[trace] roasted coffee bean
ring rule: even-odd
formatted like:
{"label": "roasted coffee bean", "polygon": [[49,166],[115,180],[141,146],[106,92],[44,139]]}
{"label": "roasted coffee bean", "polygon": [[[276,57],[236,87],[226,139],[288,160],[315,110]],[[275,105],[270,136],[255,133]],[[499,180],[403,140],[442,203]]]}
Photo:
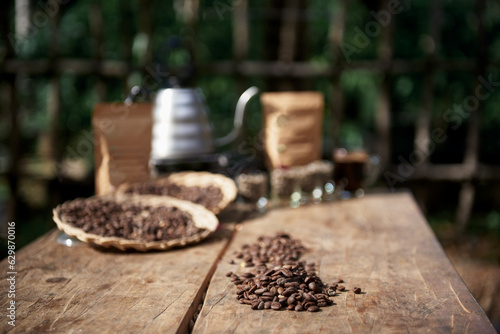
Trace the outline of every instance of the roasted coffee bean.
{"label": "roasted coffee bean", "polygon": [[232,272],[228,272],[228,274],[227,272],[225,276],[228,277],[232,276],[234,274]]}
{"label": "roasted coffee bean", "polygon": [[312,312],[317,312],[319,311],[319,307],[314,305],[313,305],[309,307],[308,306],[307,311]]}
{"label": "roasted coffee bean", "polygon": [[285,282],[285,287],[288,288],[293,287],[297,288],[299,287],[299,283],[297,282],[287,282],[286,284]]}
{"label": "roasted coffee bean", "polygon": [[314,303],[310,302],[305,302],[303,305],[304,309],[307,309],[311,306],[315,305]]}
{"label": "roasted coffee bean", "polygon": [[292,272],[290,270],[286,269],[281,269],[281,271],[283,274],[285,276],[289,278],[293,276]]}
{"label": "roasted coffee bean", "polygon": [[[330,286],[322,282],[320,278],[316,276],[314,263],[297,262],[303,249],[299,242],[281,234],[274,237],[259,237],[258,244],[244,246],[240,252],[245,261],[257,264],[252,270],[239,276],[228,272],[228,277],[237,285],[239,302],[251,305],[253,309],[273,309],[278,310],[284,308],[297,311],[308,310],[315,312],[321,307],[325,307],[334,303],[328,296],[335,295],[336,288],[342,290],[346,287],[339,287],[336,282]],[[287,256],[291,252],[295,255]],[[292,250],[293,246],[298,249]]]}
{"label": "roasted coffee bean", "polygon": [[175,207],[162,207],[139,203],[119,202],[111,198],[96,198],[91,200],[85,199],[78,199],[62,204],[60,211],[62,217],[68,224],[84,230],[85,232],[107,237],[116,237],[131,240],[146,241],[162,241],[176,239],[196,235],[204,230],[195,226],[190,214]]}
{"label": "roasted coffee bean", "polygon": [[355,287],[354,286],[353,291],[355,294],[360,294],[361,292],[361,288],[357,287]]}
{"label": "roasted coffee bean", "polygon": [[345,289],[345,287],[343,285],[339,285],[339,287],[338,285],[336,289],[339,291],[344,291]]}
{"label": "roasted coffee bean", "polygon": [[314,301],[314,300],[313,296],[308,293],[304,293],[303,296],[306,301]]}
{"label": "roasted coffee bean", "polygon": [[172,183],[164,183],[160,184],[153,181],[147,181],[145,182],[139,182],[130,184],[126,192],[134,194],[148,194],[168,196],[175,197],[184,200],[190,201],[201,205],[209,209],[215,209],[223,198],[222,190],[218,187],[212,186],[205,187],[191,186],[183,186]]}
{"label": "roasted coffee bean", "polygon": [[286,284],[286,279],[282,277],[280,277],[276,279],[276,284],[277,284],[282,287],[284,287],[285,282]]}
{"label": "roasted coffee bean", "polygon": [[[280,265],[284,262],[291,261],[295,254],[298,258],[304,250],[304,248],[298,240],[290,238],[286,233],[279,233],[273,236],[263,236],[258,238],[258,243],[242,247],[241,253],[246,262],[251,261],[254,263],[259,262]],[[287,270],[291,268],[286,267],[282,268]],[[271,273],[266,273],[266,275],[271,275]]]}
{"label": "roasted coffee bean", "polygon": [[268,271],[264,273],[264,276],[270,276],[275,273],[275,270],[273,269],[272,269],[268,270]]}
{"label": "roasted coffee bean", "polygon": [[273,302],[271,305],[271,308],[274,310],[280,310],[281,308],[281,304],[277,302]]}
{"label": "roasted coffee bean", "polygon": [[337,279],[336,283],[344,283],[343,279],[339,278],[340,279]]}
{"label": "roasted coffee bean", "polygon": [[232,259],[231,259],[227,261],[229,262],[227,263],[231,264],[235,264],[235,261]]}

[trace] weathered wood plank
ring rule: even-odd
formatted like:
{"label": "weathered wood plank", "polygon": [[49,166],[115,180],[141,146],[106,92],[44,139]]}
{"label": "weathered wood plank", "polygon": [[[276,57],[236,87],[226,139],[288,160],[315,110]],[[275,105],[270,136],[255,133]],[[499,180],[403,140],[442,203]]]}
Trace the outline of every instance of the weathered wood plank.
{"label": "weathered wood plank", "polygon": [[[55,332],[112,333],[164,333],[187,332],[189,322],[207,286],[220,255],[227,245],[234,227],[234,223],[225,224],[211,237],[195,247],[182,248],[166,252],[126,252],[98,249],[83,244],[70,248],[57,244],[55,239],[59,232],[53,231],[20,251],[16,257],[16,327],[11,327],[5,321],[0,322],[0,332],[18,333]],[[4,311],[8,304],[6,279],[7,265],[6,261],[1,262],[0,305]],[[234,212],[227,215],[225,221],[234,221],[242,216]]]}
{"label": "weathered wood plank", "polygon": [[[260,332],[265,333],[316,333],[320,332],[357,333],[425,332],[494,333],[492,325],[451,264],[417,207],[410,194],[373,194],[362,199],[301,208],[274,210],[263,216],[245,222],[235,237],[212,279],[203,308],[194,329],[194,333]],[[329,283],[340,277],[346,281],[346,287],[360,286],[366,293],[358,295],[348,292],[334,298],[336,305],[324,308],[319,313],[262,310],[253,312],[248,306],[238,304],[235,299],[236,287],[224,276],[227,271],[241,272],[243,268],[226,263],[243,244],[254,242],[259,235],[284,230],[302,241],[309,250],[302,258],[317,262],[320,278]]]}

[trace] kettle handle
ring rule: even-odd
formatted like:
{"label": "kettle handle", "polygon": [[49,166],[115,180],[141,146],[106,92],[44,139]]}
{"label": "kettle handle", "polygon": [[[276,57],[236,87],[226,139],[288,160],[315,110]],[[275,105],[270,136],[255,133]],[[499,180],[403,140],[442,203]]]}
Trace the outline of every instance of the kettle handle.
{"label": "kettle handle", "polygon": [[246,105],[249,100],[259,92],[259,88],[252,86],[243,92],[238,101],[236,107],[234,119],[234,123],[233,128],[230,133],[223,137],[214,140],[214,145],[218,147],[224,146],[230,144],[240,136],[243,125],[244,117],[246,109]]}
{"label": "kettle handle", "polygon": [[150,99],[151,95],[149,90],[144,86],[133,86],[130,91],[126,99],[124,100],[124,104],[128,106],[136,102],[137,98],[140,94],[144,95],[147,99]]}

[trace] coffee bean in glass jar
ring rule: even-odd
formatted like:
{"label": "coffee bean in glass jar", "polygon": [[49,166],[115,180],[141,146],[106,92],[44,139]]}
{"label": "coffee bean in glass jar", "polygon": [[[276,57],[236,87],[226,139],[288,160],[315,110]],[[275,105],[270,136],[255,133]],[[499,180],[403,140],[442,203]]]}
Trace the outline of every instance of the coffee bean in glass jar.
{"label": "coffee bean in glass jar", "polygon": [[248,201],[253,203],[257,202],[261,198],[265,198],[268,194],[268,178],[266,173],[262,172],[255,172],[251,173],[244,173],[240,174],[236,177],[236,181],[239,193],[244,199]]}
{"label": "coffee bean in glass jar", "polygon": [[[313,195],[313,197],[321,197],[323,188],[326,183],[333,178],[333,163],[329,161],[320,160],[301,166],[295,166],[287,168],[274,169],[271,173],[271,187],[274,196],[281,199],[288,199],[292,197],[292,195],[296,194],[300,197],[309,195]],[[316,189],[320,190],[319,194],[314,193]]]}

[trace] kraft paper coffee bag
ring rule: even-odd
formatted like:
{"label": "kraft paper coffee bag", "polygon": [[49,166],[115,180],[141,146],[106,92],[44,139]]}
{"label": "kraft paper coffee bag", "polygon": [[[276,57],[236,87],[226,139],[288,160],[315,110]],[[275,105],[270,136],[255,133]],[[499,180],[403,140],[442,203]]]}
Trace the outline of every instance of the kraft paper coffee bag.
{"label": "kraft paper coffee bag", "polygon": [[261,95],[265,136],[264,143],[266,162],[269,169],[289,167],[308,164],[321,158],[322,142],[322,125],[324,106],[324,98],[322,92],[269,92]]}
{"label": "kraft paper coffee bag", "polygon": [[103,195],[113,192],[121,183],[128,182],[141,181],[149,179],[149,161],[151,148],[152,126],[152,103],[135,103],[128,106],[122,103],[104,103],[95,105],[92,120],[94,136],[95,160],[96,169],[95,176],[96,195]]}

